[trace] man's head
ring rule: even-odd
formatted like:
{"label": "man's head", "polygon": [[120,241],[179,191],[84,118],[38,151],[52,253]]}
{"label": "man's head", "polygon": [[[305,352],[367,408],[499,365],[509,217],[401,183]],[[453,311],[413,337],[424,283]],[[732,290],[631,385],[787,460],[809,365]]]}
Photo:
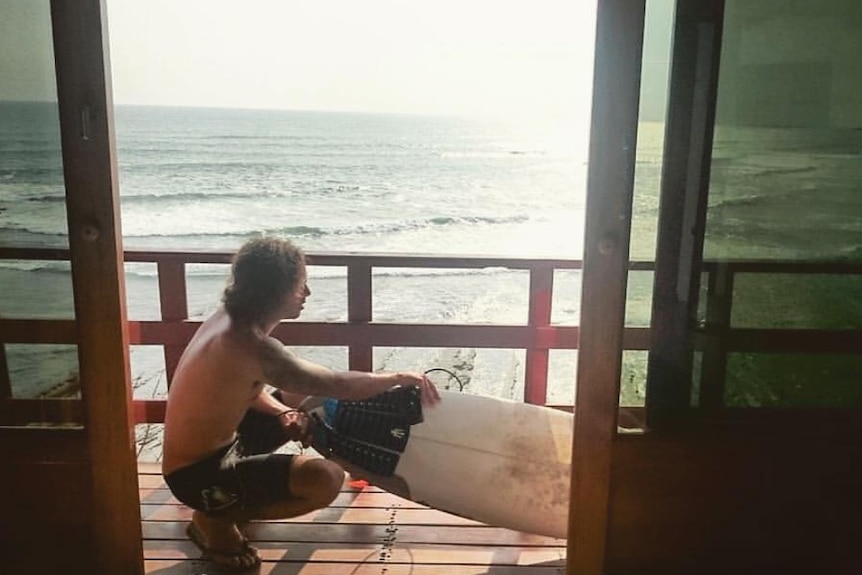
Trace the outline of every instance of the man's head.
{"label": "man's head", "polygon": [[306,286],[305,256],[301,249],[288,240],[274,237],[261,237],[250,240],[244,244],[233,258],[230,278],[222,298],[225,308],[233,320],[244,322],[259,322],[271,319],[277,315],[298,317],[301,308],[301,304],[308,292]]}

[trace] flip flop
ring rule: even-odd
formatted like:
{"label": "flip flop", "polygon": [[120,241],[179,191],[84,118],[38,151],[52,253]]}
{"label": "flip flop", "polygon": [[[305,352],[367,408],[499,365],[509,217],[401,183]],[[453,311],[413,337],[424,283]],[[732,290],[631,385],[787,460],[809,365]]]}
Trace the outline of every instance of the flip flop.
{"label": "flip flop", "polygon": [[[257,549],[250,545],[247,539],[243,537],[242,542],[242,546],[239,550],[230,552],[222,551],[210,548],[207,544],[206,538],[198,526],[192,521],[187,527],[186,532],[188,537],[199,549],[202,553],[202,559],[209,560],[223,568],[233,572],[240,572],[253,569],[260,565],[261,559],[257,552]],[[252,556],[253,560],[251,564],[246,564],[245,561]]]}

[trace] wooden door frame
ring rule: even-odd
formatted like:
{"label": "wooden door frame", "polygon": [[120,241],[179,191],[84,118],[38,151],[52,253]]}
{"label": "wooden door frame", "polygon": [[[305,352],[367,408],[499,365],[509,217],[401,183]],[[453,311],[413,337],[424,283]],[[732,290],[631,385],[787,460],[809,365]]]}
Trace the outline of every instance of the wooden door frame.
{"label": "wooden door frame", "polygon": [[81,386],[85,409],[85,428],[91,474],[93,510],[92,539],[95,564],[106,573],[143,573],[143,558],[132,407],[120,212],[114,139],[106,7],[105,0],[51,0],[51,9],[69,235]]}
{"label": "wooden door frame", "polygon": [[600,575],[604,568],[609,513],[612,445],[617,429],[631,223],[645,11],[646,0],[598,0],[589,167],[588,172],[579,354],[576,395],[566,572],[572,575]]}

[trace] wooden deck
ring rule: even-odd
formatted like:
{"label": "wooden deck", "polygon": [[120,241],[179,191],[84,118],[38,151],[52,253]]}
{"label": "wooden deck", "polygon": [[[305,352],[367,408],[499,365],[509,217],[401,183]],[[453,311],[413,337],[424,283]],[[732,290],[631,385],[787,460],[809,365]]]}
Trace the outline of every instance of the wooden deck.
{"label": "wooden deck", "polygon": [[[253,522],[246,528],[246,534],[260,551],[263,561],[256,573],[280,575],[435,575],[451,574],[526,575],[553,575],[565,572],[566,541],[492,527],[425,507],[390,494],[372,486],[354,485],[346,481],[340,495],[330,507],[292,520]],[[213,564],[200,559],[200,551],[186,538],[185,529],[192,511],[174,499],[163,481],[157,464],[139,462],[139,478],[145,569],[147,574],[172,575],[208,574],[220,572]]]}

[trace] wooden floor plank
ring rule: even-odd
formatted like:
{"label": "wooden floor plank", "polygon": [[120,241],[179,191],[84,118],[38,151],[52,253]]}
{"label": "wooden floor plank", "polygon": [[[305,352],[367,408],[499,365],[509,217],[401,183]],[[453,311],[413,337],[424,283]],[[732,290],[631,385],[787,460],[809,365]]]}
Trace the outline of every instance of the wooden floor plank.
{"label": "wooden floor plank", "polygon": [[[566,541],[489,526],[408,501],[374,487],[350,482],[348,477],[341,492],[331,506],[297,518],[277,521],[251,522],[243,528],[252,543],[258,548],[263,561],[256,573],[278,575],[551,575],[565,573]],[[217,566],[202,560],[199,549],[187,539],[185,530],[192,513],[190,509],[177,502],[165,485],[158,464],[140,464],[138,481],[141,504],[145,571],[149,575],[200,575],[219,572]]]}
{"label": "wooden floor plank", "polygon": [[[440,526],[430,529],[423,525],[397,525],[397,537],[402,542],[450,545],[458,544],[496,546],[565,547],[566,541],[483,525],[473,527],[455,526]],[[359,543],[376,543],[392,535],[392,528],[388,525],[328,523],[292,523],[280,522],[252,522],[244,530],[248,537],[256,541],[284,541],[307,542],[348,541]],[[143,526],[144,539],[185,539],[186,522],[164,521],[144,521]]]}
{"label": "wooden floor plank", "polygon": [[[519,547],[508,548],[505,553],[497,553],[494,547],[458,545],[405,544],[397,542],[387,542],[376,544],[361,544],[345,542],[311,543],[252,541],[263,559],[270,561],[340,562],[363,563],[372,559],[379,562],[400,563],[479,565],[512,565],[536,563],[560,560],[565,549]],[[150,541],[144,541],[144,559],[151,560],[186,558],[197,559],[201,554],[198,548],[189,540]]]}
{"label": "wooden floor plank", "polygon": [[[264,561],[258,570],[250,573],[262,575],[556,575],[563,574],[565,570],[563,566],[556,563],[522,566],[499,566],[491,567],[476,565],[383,564],[372,562],[357,564],[351,563],[325,562],[306,564],[295,564]],[[209,562],[175,559],[171,560],[145,560],[145,572],[149,575],[201,575],[215,572]]]}
{"label": "wooden floor plank", "polygon": [[[383,491],[357,491],[341,491],[329,507],[378,508],[384,508],[395,507],[409,509],[424,509],[428,507],[418,503],[407,500]],[[173,496],[167,487],[140,487],[139,492],[141,504],[180,504]]]}
{"label": "wooden floor plank", "polygon": [[[345,523],[365,523],[386,524],[393,520],[397,514],[399,524],[438,525],[483,525],[478,522],[429,508],[376,508],[330,507],[284,521],[305,523],[315,521],[322,515],[332,515],[334,510],[339,516],[338,521]],[[152,504],[146,503],[141,505],[141,514],[144,519],[157,521],[190,521],[192,510],[184,505],[167,503],[163,504]]]}

